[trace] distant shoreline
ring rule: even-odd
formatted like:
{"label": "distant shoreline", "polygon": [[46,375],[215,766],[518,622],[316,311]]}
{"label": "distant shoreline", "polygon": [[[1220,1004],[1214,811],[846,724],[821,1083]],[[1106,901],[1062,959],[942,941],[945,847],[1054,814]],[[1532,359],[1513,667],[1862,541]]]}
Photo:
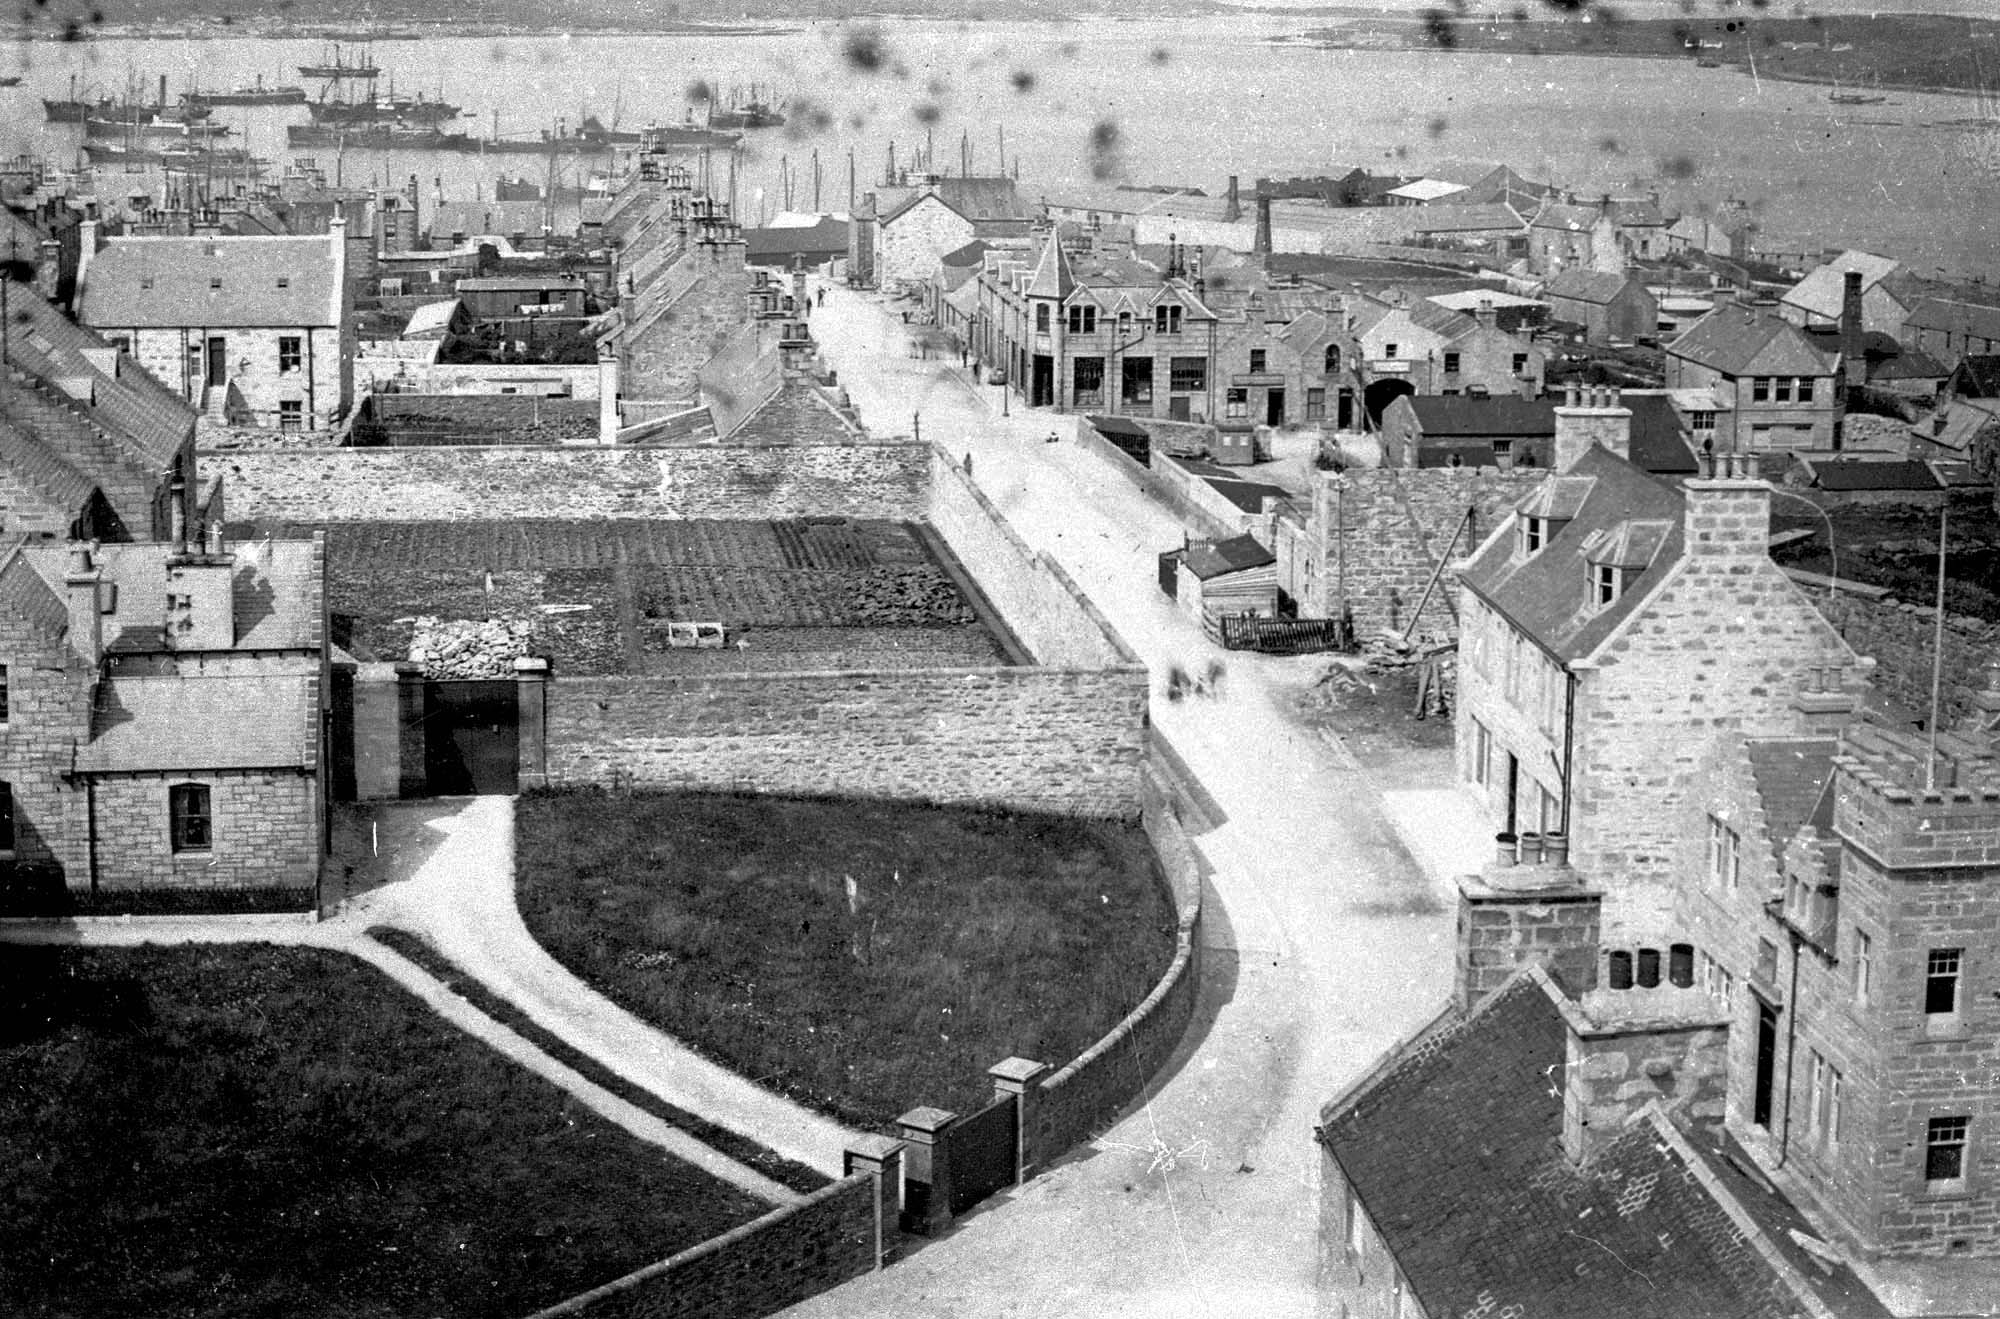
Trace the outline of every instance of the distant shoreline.
{"label": "distant shoreline", "polygon": [[365,33],[358,30],[268,28],[249,24],[183,23],[108,26],[75,36],[56,31],[15,37],[21,41],[55,44],[82,44],[126,40],[269,40],[358,44],[420,42],[425,40],[509,37],[523,38],[592,37],[752,37],[797,35],[807,29],[796,25],[692,25],[583,27],[578,25],[538,26],[497,23],[430,24],[420,31],[404,28]]}

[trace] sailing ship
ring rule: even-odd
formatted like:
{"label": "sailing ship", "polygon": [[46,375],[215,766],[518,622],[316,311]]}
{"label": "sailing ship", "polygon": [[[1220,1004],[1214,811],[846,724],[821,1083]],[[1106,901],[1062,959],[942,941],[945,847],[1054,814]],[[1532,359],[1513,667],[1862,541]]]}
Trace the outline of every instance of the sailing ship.
{"label": "sailing ship", "polygon": [[252,85],[223,92],[195,93],[189,98],[192,103],[211,105],[259,105],[298,104],[307,102],[307,94],[304,88],[296,85],[280,85],[266,86],[260,73]]}
{"label": "sailing ship", "polygon": [[198,146],[194,145],[108,142],[86,142],[81,150],[91,163],[158,164],[171,167],[201,168],[223,166],[244,166],[253,163],[249,152],[243,148]]}
{"label": "sailing ship", "polygon": [[725,109],[716,109],[712,99],[709,103],[706,124],[710,128],[728,130],[751,130],[781,127],[787,120],[780,111],[760,97],[754,84],[746,100],[739,102],[732,91],[731,104]]}
{"label": "sailing ship", "polygon": [[391,91],[352,101],[322,99],[308,103],[309,114],[315,122],[334,123],[360,123],[386,121],[426,124],[438,124],[457,117],[462,108],[439,99],[428,99],[420,93],[416,96],[398,95]]}
{"label": "sailing ship", "polygon": [[447,133],[433,126],[384,122],[287,125],[287,144],[292,147],[326,147],[375,150],[426,151],[476,150],[475,139],[464,133]]}
{"label": "sailing ship", "polygon": [[159,94],[157,102],[147,103],[130,94],[122,101],[108,96],[87,97],[78,95],[76,81],[72,76],[68,98],[43,98],[46,122],[80,123],[90,119],[121,122],[136,122],[156,119],[199,120],[210,118],[212,111],[208,105],[197,99],[184,96],[171,106],[166,100],[166,77],[161,75],[159,81]]}
{"label": "sailing ship", "polygon": [[315,64],[297,66],[302,77],[329,80],[354,79],[372,79],[380,76],[381,70],[364,56],[361,60],[353,63],[346,62],[338,42],[331,45],[331,59]]}
{"label": "sailing ship", "polygon": [[172,119],[107,120],[91,117],[84,121],[85,135],[89,139],[118,140],[149,138],[158,139],[217,138],[231,135],[233,130],[227,124],[202,121],[190,123]]}

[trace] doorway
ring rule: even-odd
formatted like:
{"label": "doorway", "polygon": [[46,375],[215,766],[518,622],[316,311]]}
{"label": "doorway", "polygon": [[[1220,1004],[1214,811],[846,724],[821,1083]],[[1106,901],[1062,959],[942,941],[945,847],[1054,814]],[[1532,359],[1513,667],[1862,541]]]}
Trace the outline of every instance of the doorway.
{"label": "doorway", "polygon": [[1030,399],[1031,406],[1054,406],[1054,363],[1050,355],[1038,354],[1033,358]]}
{"label": "doorway", "polygon": [[226,338],[222,336],[210,336],[206,342],[206,385],[212,388],[227,384]]}
{"label": "doorway", "polygon": [[1273,427],[1281,427],[1285,421],[1285,407],[1286,397],[1285,390],[1281,388],[1271,388],[1266,391],[1266,425]]}
{"label": "doorway", "polygon": [[1757,1003],[1758,1013],[1752,1120],[1759,1126],[1769,1128],[1772,1116],[1772,1100],[1774,1087],[1778,1008],[1759,999]]}

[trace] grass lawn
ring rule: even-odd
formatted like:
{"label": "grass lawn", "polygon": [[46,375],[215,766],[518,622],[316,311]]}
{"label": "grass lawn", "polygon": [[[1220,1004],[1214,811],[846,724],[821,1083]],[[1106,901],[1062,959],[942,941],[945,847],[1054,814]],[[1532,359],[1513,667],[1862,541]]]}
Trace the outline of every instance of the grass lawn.
{"label": "grass lawn", "polygon": [[251,947],[81,950],[9,947],[0,956],[7,1012],[0,1014],[0,1286],[8,1316],[224,1316],[513,1319],[750,1220],[767,1207],[608,1124],[557,1089],[452,1028],[372,968],[332,952]]}
{"label": "grass lawn", "polygon": [[1012,1054],[1063,1065],[1103,1035],[1143,998],[1172,959],[1176,913],[1156,880],[1148,841],[1137,826],[885,803],[807,801],[762,797],[554,792],[522,796],[517,809],[517,895],[531,931],[560,961],[628,1009],[738,1072],[854,1125],[878,1129],[918,1104],[968,1111],[991,1097],[985,1069]]}

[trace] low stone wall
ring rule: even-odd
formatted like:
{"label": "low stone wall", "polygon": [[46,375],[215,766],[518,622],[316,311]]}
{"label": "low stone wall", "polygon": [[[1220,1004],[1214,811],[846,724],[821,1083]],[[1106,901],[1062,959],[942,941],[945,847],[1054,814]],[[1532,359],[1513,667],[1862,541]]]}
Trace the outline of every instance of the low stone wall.
{"label": "low stone wall", "polygon": [[[1176,506],[1185,506],[1193,510],[1197,518],[1211,525],[1228,528],[1226,538],[1250,532],[1268,546],[1270,539],[1270,519],[1261,514],[1245,511],[1228,499],[1209,482],[1174,458],[1156,452],[1152,455],[1151,468],[1156,478],[1173,491]],[[1255,480],[1254,476],[1246,471],[1244,480]]]}
{"label": "low stone wall", "polygon": [[547,716],[547,766],[550,785],[629,785],[660,789],[889,798],[1105,818],[1138,816],[1149,680],[1141,667],[1095,670],[997,667],[876,672],[809,672],[677,677],[558,677],[551,683]]}
{"label": "low stone wall", "polygon": [[929,507],[930,449],[925,444],[877,443],[654,449],[507,446],[212,453],[203,466],[218,470],[228,485],[231,517],[241,520],[304,521],[390,521],[516,518],[736,518],[762,520],[820,515],[910,520],[923,519]]}
{"label": "low stone wall", "polygon": [[[1835,590],[1827,577],[1788,568],[1788,574],[1858,653],[1876,659],[1873,681],[1882,692],[1898,704],[1921,713],[1929,708],[1936,615],[1933,607],[1902,601],[1878,587],[1842,581]],[[1948,612],[1944,621],[1940,728],[1951,729],[1974,712],[1973,699],[1983,688],[1985,668],[2000,659],[2000,624]]]}
{"label": "low stone wall", "polygon": [[880,1223],[876,1174],[862,1171],[828,1186],[795,1205],[782,1207],[744,1226],[533,1315],[530,1319],[754,1319],[786,1308],[877,1267]]}
{"label": "low stone wall", "polygon": [[[1198,539],[1225,539],[1241,533],[1234,521],[1212,516],[1208,510],[1190,501],[1176,482],[1136,460],[1106,440],[1087,424],[1077,426],[1078,443],[1082,449],[1100,460],[1120,479],[1131,481],[1150,497],[1171,509],[1190,535]],[[1160,551],[1179,547],[1159,546]]]}
{"label": "low stone wall", "polygon": [[1202,868],[1171,795],[1149,774],[1146,787],[1143,821],[1165,878],[1173,892],[1179,912],[1175,957],[1148,997],[1100,1041],[1042,1083],[1031,1112],[1030,1130],[1022,1135],[1028,1166],[1038,1169],[1091,1136],[1092,1132],[1112,1119],[1152,1081],[1181,1043],[1199,997],[1202,971]]}
{"label": "low stone wall", "polygon": [[934,451],[929,522],[958,560],[975,572],[978,589],[1037,664],[1062,667],[1109,668],[1141,666],[1139,659],[1058,563],[1030,549],[961,467],[941,449]]}

